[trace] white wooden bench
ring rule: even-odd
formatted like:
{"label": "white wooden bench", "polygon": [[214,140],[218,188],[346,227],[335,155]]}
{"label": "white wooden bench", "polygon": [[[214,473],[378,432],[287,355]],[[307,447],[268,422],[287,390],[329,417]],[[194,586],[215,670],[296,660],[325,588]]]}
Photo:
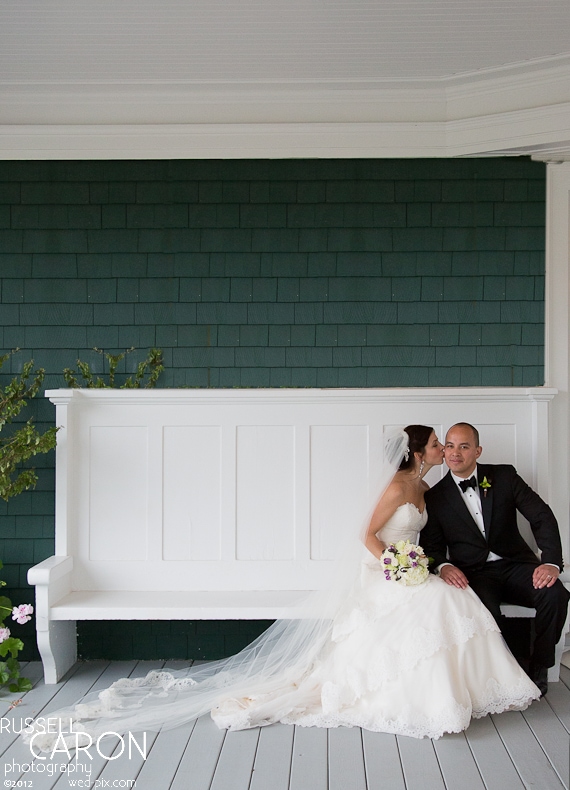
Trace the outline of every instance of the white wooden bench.
{"label": "white wooden bench", "polygon": [[[323,586],[331,569],[329,548],[363,520],[376,489],[381,467],[383,431],[386,427],[420,422],[434,426],[441,437],[450,424],[465,419],[479,425],[487,461],[514,463],[525,478],[548,499],[547,411],[555,390],[542,388],[358,390],[52,390],[45,394],[57,405],[56,424],[60,427],[56,459],[56,554],[30,569],[28,579],[36,588],[37,637],[47,683],[57,682],[76,660],[76,620],[269,619],[295,617],[297,603],[309,590]],[[433,468],[427,481],[436,482],[442,470]]]}

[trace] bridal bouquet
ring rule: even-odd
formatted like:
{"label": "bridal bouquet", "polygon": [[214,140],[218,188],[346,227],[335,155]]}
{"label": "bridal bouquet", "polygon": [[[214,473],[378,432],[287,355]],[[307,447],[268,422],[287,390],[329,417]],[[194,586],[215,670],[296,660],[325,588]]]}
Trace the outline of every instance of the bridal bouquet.
{"label": "bridal bouquet", "polygon": [[426,581],[429,575],[428,566],[429,561],[421,547],[410,542],[402,540],[387,546],[381,556],[381,562],[386,579],[397,581],[405,585],[417,585]]}

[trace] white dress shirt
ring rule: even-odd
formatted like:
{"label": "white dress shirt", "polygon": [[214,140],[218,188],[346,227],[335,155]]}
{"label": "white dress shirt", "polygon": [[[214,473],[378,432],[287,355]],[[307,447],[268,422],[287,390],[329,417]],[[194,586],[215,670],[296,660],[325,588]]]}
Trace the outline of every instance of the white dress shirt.
{"label": "white dress shirt", "polygon": [[[476,469],[468,478],[463,478],[459,477],[452,472],[451,473],[452,478],[458,487],[459,492],[469,511],[473,519],[485,538],[485,528],[482,511],[481,498]],[[475,488],[469,487],[465,492],[460,488],[460,484],[465,479],[469,479],[472,475],[476,478],[477,484]],[[489,552],[486,561],[494,561],[503,558],[494,552]]]}

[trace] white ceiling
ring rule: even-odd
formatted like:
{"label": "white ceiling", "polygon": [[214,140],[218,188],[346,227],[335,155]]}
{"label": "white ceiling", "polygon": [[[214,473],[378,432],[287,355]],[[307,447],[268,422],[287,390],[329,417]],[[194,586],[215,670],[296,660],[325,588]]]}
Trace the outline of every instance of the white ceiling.
{"label": "white ceiling", "polygon": [[0,6],[0,72],[3,80],[24,82],[125,80],[202,81],[390,81],[435,79],[570,55],[570,3],[566,0],[165,0],[4,0]]}
{"label": "white ceiling", "polygon": [[[325,132],[340,124],[353,142],[334,138],[325,155],[350,155],[340,149],[354,147],[354,133],[371,132],[374,140],[360,144],[362,153],[389,131],[397,147],[386,138],[377,155],[401,155],[403,126],[425,124],[425,155],[485,153],[504,150],[559,151],[570,137],[570,0],[163,0],[2,0],[0,7],[0,157],[22,156],[16,142],[28,131],[29,156],[48,156],[50,134],[67,135],[72,157],[74,146],[96,156],[93,137],[106,128],[109,156],[116,145],[108,136],[133,126],[135,135],[158,128],[169,137],[168,156],[197,140],[198,124],[229,133],[229,126],[277,126],[288,136],[290,126],[326,124]],[[144,156],[158,143],[146,142],[135,155]],[[234,155],[245,155],[242,142],[232,141]],[[195,150],[194,155],[215,155],[215,148]],[[48,148],[38,148],[40,131]],[[174,144],[173,132],[184,137]],[[314,150],[304,141],[301,151]]]}

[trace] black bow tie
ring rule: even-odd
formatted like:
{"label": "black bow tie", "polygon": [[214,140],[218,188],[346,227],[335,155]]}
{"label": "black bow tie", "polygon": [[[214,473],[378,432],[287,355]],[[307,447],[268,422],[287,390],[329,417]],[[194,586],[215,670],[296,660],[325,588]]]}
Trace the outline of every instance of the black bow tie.
{"label": "black bow tie", "polygon": [[475,489],[477,485],[477,482],[475,476],[472,476],[471,478],[463,480],[459,482],[459,486],[464,493],[467,489],[471,487]]}

